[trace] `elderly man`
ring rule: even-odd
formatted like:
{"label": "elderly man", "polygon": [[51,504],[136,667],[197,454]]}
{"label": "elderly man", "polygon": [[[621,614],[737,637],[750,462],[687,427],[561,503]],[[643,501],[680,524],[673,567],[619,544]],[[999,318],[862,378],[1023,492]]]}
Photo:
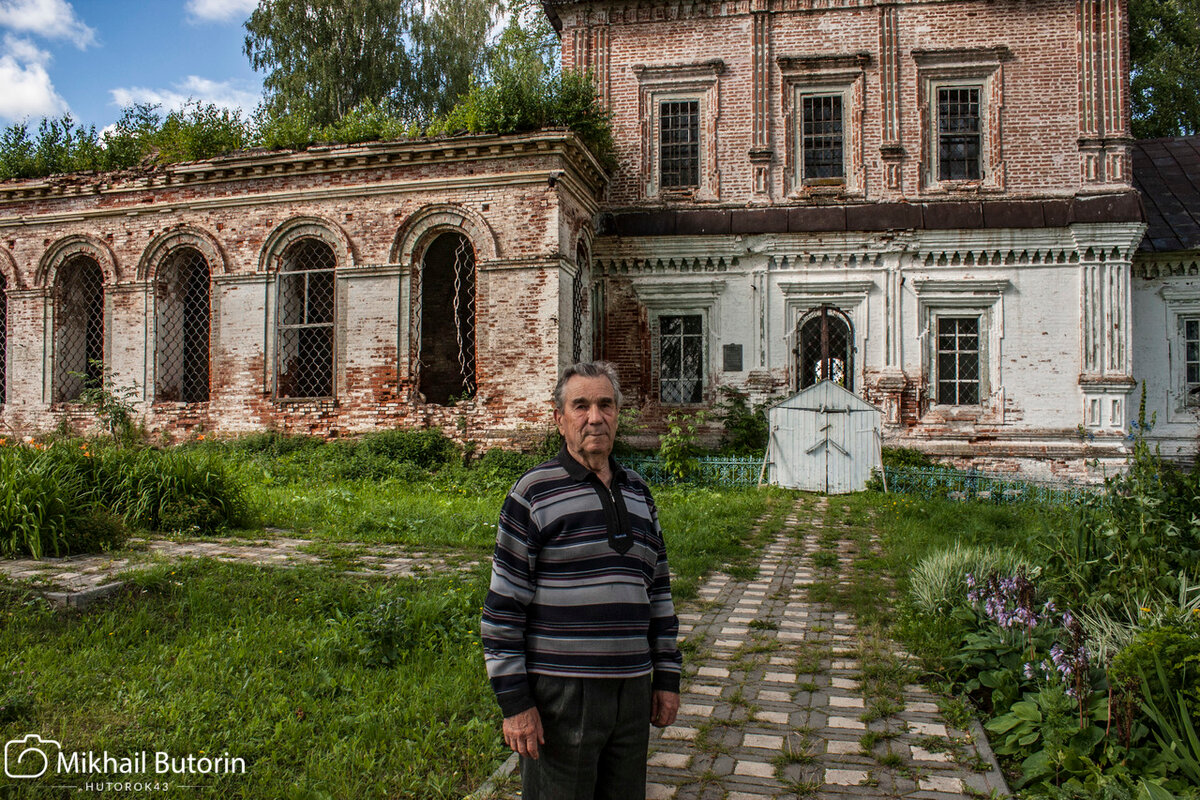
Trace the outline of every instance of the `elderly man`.
{"label": "elderly man", "polygon": [[515,484],[501,510],[491,582],[483,613],[482,633],[488,674],[502,711],[504,740],[520,757],[524,800],[629,800],[644,797],[649,725],[670,726],[678,710],[681,657],[676,645],[677,623],[671,596],[665,546],[650,490],[638,474],[622,469],[611,456],[621,398],[617,376],[610,363],[580,363],[565,370],[554,391],[554,417],[564,445],[556,458],[529,471]]}

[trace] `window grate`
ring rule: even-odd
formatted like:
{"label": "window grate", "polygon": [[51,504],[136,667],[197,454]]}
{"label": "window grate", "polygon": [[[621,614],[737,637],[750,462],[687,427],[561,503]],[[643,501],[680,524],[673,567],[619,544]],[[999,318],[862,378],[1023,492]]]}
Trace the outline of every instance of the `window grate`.
{"label": "window grate", "polygon": [[800,322],[798,357],[799,389],[803,389],[827,379],[851,390],[852,358],[853,346],[850,326],[837,309],[823,305]]}
{"label": "window grate", "polygon": [[978,180],[981,176],[982,131],[980,113],[980,87],[944,87],[938,89],[939,180]]}
{"label": "window grate", "polygon": [[[476,392],[476,284],[474,251],[468,239],[457,232],[440,235],[429,245],[423,259],[414,312],[419,348],[418,372],[419,390],[427,402],[448,405],[461,398],[473,397]],[[424,311],[431,312],[427,319]]]}
{"label": "window grate", "polygon": [[1188,405],[1200,405],[1200,318],[1184,319],[1183,325],[1184,329],[1186,401]]}
{"label": "window grate", "polygon": [[685,101],[665,101],[660,103],[660,183],[663,188],[680,188],[697,187],[699,183],[699,102],[695,100]]}
{"label": "window grate", "polygon": [[660,401],[669,404],[700,403],[703,399],[703,324],[701,315],[659,316]]}
{"label": "window grate", "polygon": [[160,269],[156,286],[156,338],[158,363],[155,398],[162,402],[204,403],[209,399],[210,273],[208,264],[198,251],[188,248],[175,253]]}
{"label": "window grate", "polygon": [[807,96],[803,98],[802,146],[803,150],[803,175],[805,180],[844,179],[843,125],[842,95],[826,95],[822,96]]}
{"label": "window grate", "polygon": [[0,404],[7,403],[7,368],[8,364],[7,353],[7,315],[8,307],[6,278],[0,274]]}
{"label": "window grate", "polygon": [[100,265],[89,256],[76,256],[61,266],[55,286],[55,352],[53,386],[54,402],[72,402],[78,400],[84,389],[100,385],[104,370],[104,277]]}
{"label": "window grate", "polygon": [[937,321],[937,403],[949,405],[977,405],[980,401],[980,360],[979,337],[980,324],[978,317],[939,317]]}
{"label": "window grate", "polygon": [[304,239],[288,247],[278,277],[278,317],[276,354],[277,396],[281,398],[324,398],[333,396],[334,309],[336,257],[328,243],[313,239]]}
{"label": "window grate", "polygon": [[572,286],[572,363],[579,363],[584,360],[584,336],[587,299],[587,252],[581,245],[577,250],[576,260],[577,270]]}

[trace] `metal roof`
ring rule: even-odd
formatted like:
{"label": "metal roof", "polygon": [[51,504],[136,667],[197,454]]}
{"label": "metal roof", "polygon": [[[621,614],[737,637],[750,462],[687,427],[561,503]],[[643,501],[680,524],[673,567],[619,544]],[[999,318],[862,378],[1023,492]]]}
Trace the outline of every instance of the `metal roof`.
{"label": "metal roof", "polygon": [[1144,252],[1171,252],[1200,249],[1200,135],[1135,141],[1133,148],[1133,181],[1142,196],[1148,230],[1140,248]]}

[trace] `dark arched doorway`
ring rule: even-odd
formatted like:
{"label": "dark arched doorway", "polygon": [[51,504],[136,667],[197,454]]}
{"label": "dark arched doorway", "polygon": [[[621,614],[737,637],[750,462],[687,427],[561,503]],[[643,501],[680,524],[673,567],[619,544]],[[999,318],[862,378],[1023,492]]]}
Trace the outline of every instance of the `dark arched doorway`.
{"label": "dark arched doorway", "polygon": [[457,400],[474,397],[476,390],[475,318],[476,294],[475,253],[468,239],[460,233],[450,232],[442,234],[431,242],[423,257],[420,284],[420,339],[418,388],[427,402],[446,406]]}

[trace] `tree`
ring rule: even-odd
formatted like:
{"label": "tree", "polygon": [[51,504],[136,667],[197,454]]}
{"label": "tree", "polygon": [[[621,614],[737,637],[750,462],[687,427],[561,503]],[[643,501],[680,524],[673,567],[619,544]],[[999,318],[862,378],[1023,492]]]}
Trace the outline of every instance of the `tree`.
{"label": "tree", "polygon": [[264,82],[269,112],[276,114],[300,113],[318,127],[332,124],[363,103],[394,105],[402,116],[421,122],[450,108],[470,87],[485,63],[487,34],[498,7],[497,0],[262,0],[246,23],[245,51],[253,68],[268,73]]}
{"label": "tree", "polygon": [[1130,0],[1131,98],[1134,136],[1148,138],[1200,133],[1200,40],[1200,0]]}

